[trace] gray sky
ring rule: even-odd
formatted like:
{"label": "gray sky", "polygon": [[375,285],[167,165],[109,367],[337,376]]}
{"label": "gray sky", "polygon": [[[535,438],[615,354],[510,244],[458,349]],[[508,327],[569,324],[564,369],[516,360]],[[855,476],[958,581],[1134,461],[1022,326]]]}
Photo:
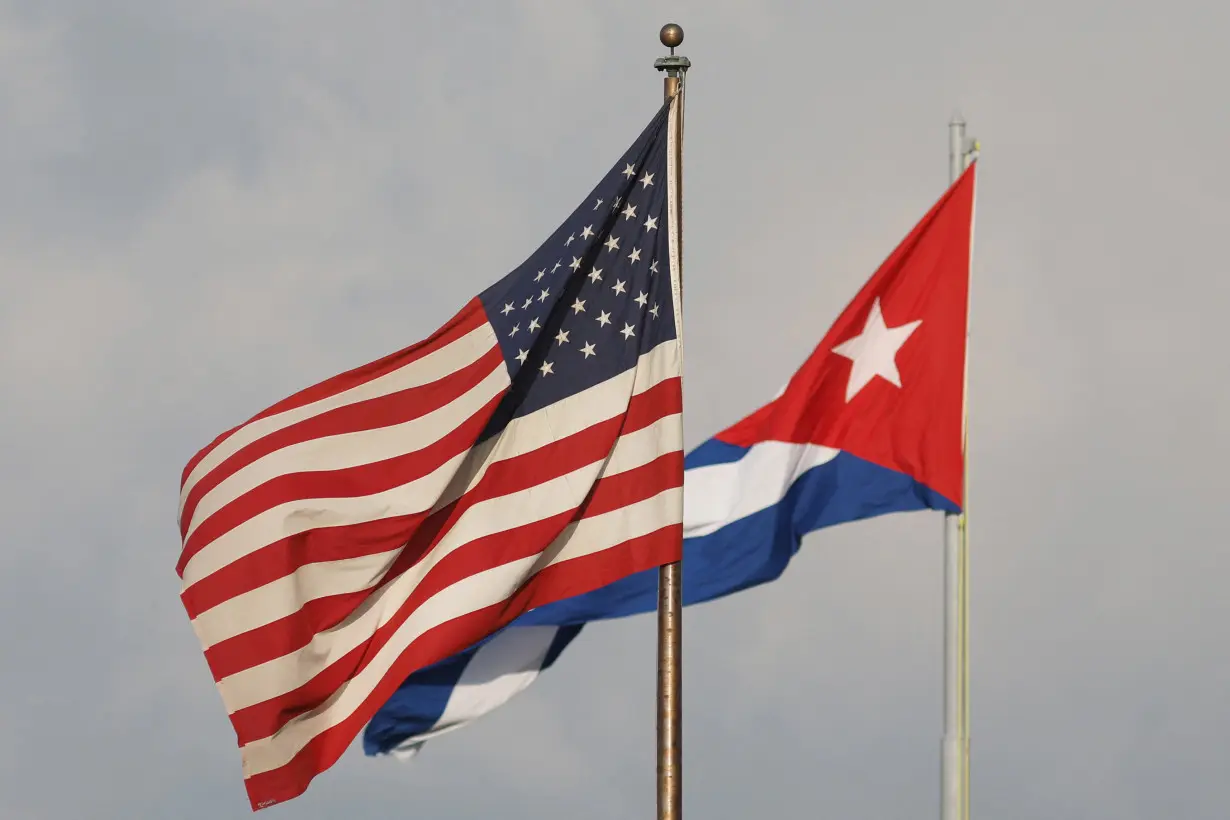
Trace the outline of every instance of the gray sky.
{"label": "gray sky", "polygon": [[[247,818],[235,740],[178,596],[176,500],[183,463],[216,434],[298,388],[422,338],[544,240],[634,138],[660,102],[657,27],[673,18],[684,26],[691,71],[685,161],[688,446],[768,399],[946,183],[946,119],[959,106],[983,145],[977,220],[971,377],[973,810],[976,817],[1224,820],[1230,813],[1230,604],[1225,519],[1230,406],[1224,330],[1230,209],[1224,5],[1212,2],[717,2],[441,2],[0,0],[0,818]],[[928,818],[939,810],[941,520],[914,513],[818,532],[781,581],[687,613],[685,647],[685,801],[690,817]],[[434,743],[410,766],[349,753],[302,797],[262,817],[630,818],[652,816],[654,622],[642,618],[591,628],[525,696],[471,728]]]}

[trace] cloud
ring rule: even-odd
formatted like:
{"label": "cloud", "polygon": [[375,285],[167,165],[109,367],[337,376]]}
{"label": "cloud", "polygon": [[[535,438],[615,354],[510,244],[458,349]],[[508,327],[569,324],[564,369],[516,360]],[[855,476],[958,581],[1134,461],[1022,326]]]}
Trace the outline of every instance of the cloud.
{"label": "cloud", "polygon": [[[217,433],[299,387],[417,340],[534,249],[640,129],[660,101],[658,26],[672,18],[685,26],[690,58],[686,160],[687,437],[693,444],[771,396],[946,182],[945,120],[957,105],[982,141],[971,374],[974,813],[1001,816],[1225,817],[1229,665],[1218,650],[1228,618],[1221,467],[1230,453],[1230,402],[1219,330],[1227,294],[1221,227],[1230,215],[1229,123],[1218,105],[1226,12],[1199,4],[1075,3],[998,7],[699,2],[660,4],[225,2],[207,3],[0,3],[0,218],[0,654],[0,814],[16,817],[248,817],[233,737],[176,593],[175,495],[184,461]],[[767,810],[889,817],[934,810],[940,723],[940,523],[921,513],[819,532],[779,583],[689,611],[685,626],[685,779],[689,812],[719,819]],[[534,688],[500,713],[434,744],[409,768],[350,753],[285,814],[623,818],[651,812],[653,797],[653,619],[594,626]]]}

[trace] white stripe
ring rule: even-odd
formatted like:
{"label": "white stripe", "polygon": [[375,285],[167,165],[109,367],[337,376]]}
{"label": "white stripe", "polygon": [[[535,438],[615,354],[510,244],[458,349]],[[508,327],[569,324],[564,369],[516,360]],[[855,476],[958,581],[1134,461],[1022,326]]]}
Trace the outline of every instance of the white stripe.
{"label": "white stripe", "polygon": [[526,688],[537,678],[560,628],[555,626],[526,626],[504,630],[478,649],[466,665],[450,693],[446,706],[432,728],[408,739],[387,753],[400,760],[406,760],[413,756],[426,741],[465,726],[507,702]]}
{"label": "white stripe", "polygon": [[679,217],[679,201],[676,195],[680,189],[678,177],[681,171],[678,165],[682,147],[676,143],[683,137],[680,119],[684,93],[684,82],[681,77],[678,93],[671,100],[668,114],[667,153],[666,163],[667,175],[667,187],[668,254],[670,265],[670,281],[676,336],[682,341],[683,326],[681,235]]}
{"label": "white stripe", "polygon": [[[754,446],[739,462],[688,469],[685,474],[684,495],[684,520],[685,538],[705,535],[741,518],[780,502],[786,491],[807,470],[830,461],[839,452],[814,445],[768,442]],[[444,712],[431,729],[407,738],[386,753],[394,758],[405,762],[415,756],[427,741],[467,725],[504,704],[529,686],[541,673],[541,661],[535,653],[540,639],[547,647],[559,627],[535,626],[506,629],[482,647],[467,666],[450,696]],[[481,667],[471,677],[470,670],[483,652],[488,652]],[[548,630],[551,637],[520,636],[537,630]]]}
{"label": "white stripe", "polygon": [[[248,777],[285,766],[316,735],[340,723],[353,713],[386,675],[397,658],[419,637],[434,627],[507,599],[528,580],[543,556],[530,556],[468,577],[431,597],[415,610],[366,667],[340,687],[320,706],[291,720],[272,736],[251,742],[243,747],[244,773]],[[562,547],[555,563],[599,551],[679,521],[679,514],[673,522],[667,516],[671,509],[681,513],[682,491],[675,488],[642,502],[579,523],[568,543]],[[383,609],[391,602],[373,602],[374,608]],[[228,678],[219,684],[222,689],[234,678]],[[224,690],[224,700],[230,702]]]}
{"label": "white stripe", "polygon": [[682,364],[681,345],[679,339],[670,339],[660,343],[650,351],[641,355],[635,368],[635,376],[631,396],[638,396],[670,378],[681,377],[683,368]]}
{"label": "white stripe", "polygon": [[[580,469],[553,481],[477,503],[462,514],[454,526],[419,566],[427,571],[449,553],[474,540],[565,512],[578,506],[599,475],[607,478],[645,465],[667,452],[681,452],[681,415],[674,413],[618,439],[609,453]],[[227,600],[197,615],[192,622],[204,649],[292,614],[313,600],[376,587],[401,550],[397,549],[371,555],[306,565],[288,575]],[[503,460],[507,454],[496,451],[492,460]]]}
{"label": "white stripe", "polygon": [[347,390],[289,410],[254,421],[237,429],[212,449],[194,468],[184,482],[181,492],[179,509],[182,516],[185,500],[202,477],[247,445],[284,428],[340,407],[365,401],[434,382],[475,362],[497,345],[496,333],[489,323],[484,324],[452,342],[396,370]]}
{"label": "white stripe", "polygon": [[417,452],[442,439],[502,393],[512,383],[502,360],[477,384],[448,403],[425,415],[385,427],[356,431],[299,441],[267,454],[244,466],[226,478],[204,495],[194,510],[185,540],[189,539],[204,521],[227,505],[270,480],[287,474],[344,470]]}
{"label": "white stripe", "polygon": [[644,428],[622,435],[614,444],[605,466],[601,473],[601,478],[608,478],[646,465],[663,455],[682,451],[682,414],[678,411],[663,416]]}
{"label": "white stripe", "polygon": [[584,519],[569,526],[543,554],[548,559],[544,566],[553,566],[575,559],[589,556],[616,546],[632,539],[648,535],[666,526],[679,525],[682,521],[683,488],[670,488],[648,498],[605,513]]}
{"label": "white stripe", "polygon": [[[288,502],[258,513],[209,543],[189,559],[183,570],[183,590],[230,564],[270,544],[318,527],[340,527],[437,509],[455,500],[466,490],[475,486],[493,462],[530,452],[618,415],[627,404],[627,394],[637,395],[679,374],[678,343],[674,340],[662,343],[641,356],[637,366],[600,384],[510,423],[505,431],[480,450],[460,454],[430,474],[387,491],[362,497],[304,499]],[[465,467],[477,464],[476,472],[465,471]]]}
{"label": "white stripe", "polygon": [[[365,601],[356,619],[317,636],[310,646],[301,651],[314,661],[304,665],[297,652],[235,674],[218,683],[230,712],[286,693],[309,681],[321,669],[359,645],[391,617],[427,573],[452,552],[474,540],[527,525],[575,508],[580,502],[575,499],[577,486],[590,486],[602,462],[598,462],[517,493],[484,500],[465,510],[428,555],[367,601],[396,598],[392,605],[369,607]],[[263,609],[272,594],[295,590],[294,586],[264,587],[241,596],[233,609],[242,608],[243,617],[216,619],[198,616],[192,624],[205,649],[295,611],[292,601],[280,601],[278,610]]]}
{"label": "white stripe", "polygon": [[[249,743],[242,747],[244,776],[248,777],[284,766],[316,735],[341,722],[354,711],[387,673],[391,664],[411,643],[429,630],[466,612],[478,610],[507,599],[533,565],[535,557],[530,556],[468,577],[438,593],[426,601],[411,614],[367,667],[335,690],[330,697],[313,710],[298,716],[286,724],[276,734]],[[218,685],[231,708],[224,686],[234,678],[229,678]]]}
{"label": "white stripe", "polygon": [[403,485],[372,495],[356,497],[296,500],[270,508],[247,520],[210,543],[192,557],[184,568],[182,587],[185,591],[199,581],[262,548],[277,541],[315,529],[347,526],[404,515],[423,513],[431,509],[442,492],[465,462],[468,453],[462,452],[430,474]]}
{"label": "white stripe", "polygon": [[293,572],[262,586],[228,599],[197,615],[191,622],[205,650],[220,642],[277,621],[296,612],[309,602],[329,595],[351,593],[377,586],[400,553],[403,545],[398,545],[395,549],[370,555],[303,565]]}
{"label": "white stripe", "polygon": [[688,469],[685,473],[684,538],[707,535],[733,522],[778,503],[798,478],[808,470],[832,460],[841,451],[818,445],[768,441],[755,444],[737,461]]}
{"label": "white stripe", "polygon": [[[629,402],[627,380],[632,379],[631,397],[636,397],[663,382],[680,374],[679,346],[677,340],[667,340],[640,356],[636,368],[622,373],[582,392],[510,422],[501,435],[487,440],[474,449],[471,461],[475,466],[474,472],[464,481],[454,482],[442,496],[437,509],[452,503],[479,483],[488,469],[501,461],[520,456],[581,432],[599,423],[623,415]],[[498,444],[500,451],[497,458],[492,458],[491,454]],[[550,422],[538,423],[529,420],[548,418]]]}
{"label": "white stripe", "polygon": [[[685,474],[684,493],[684,520],[685,538],[707,534],[750,514],[778,503],[795,480],[806,470],[829,461],[838,452],[811,445],[792,445],[778,442],[754,446],[739,462],[688,469]],[[541,658],[559,627],[549,626],[507,628],[477,651],[450,695],[446,708],[432,728],[406,739],[386,753],[402,762],[413,758],[427,741],[467,725],[511,700],[538,677],[542,665],[536,653],[540,640],[544,645]],[[519,636],[547,629],[551,637]],[[484,664],[471,675],[471,669],[485,651]],[[757,489],[764,490],[762,498],[751,497]],[[748,499],[742,507],[736,502]]]}
{"label": "white stripe", "polygon": [[[359,645],[390,619],[427,574],[452,552],[476,540],[540,521],[578,508],[600,476],[612,476],[648,464],[664,452],[681,451],[681,415],[675,414],[617,440],[610,453],[570,473],[513,493],[480,501],[465,510],[429,554],[372,598],[393,601],[386,606],[366,609],[366,614],[351,623],[339,625],[328,633],[327,657],[310,646],[327,642],[320,635],[304,651],[321,665],[304,666],[297,652],[237,673],[218,683],[229,712],[287,693],[309,681],[318,671]],[[359,571],[333,576],[324,571],[296,574],[231,599],[194,619],[193,626],[204,649],[296,612],[309,599],[345,592],[347,583],[364,590],[381,557],[356,559]]]}

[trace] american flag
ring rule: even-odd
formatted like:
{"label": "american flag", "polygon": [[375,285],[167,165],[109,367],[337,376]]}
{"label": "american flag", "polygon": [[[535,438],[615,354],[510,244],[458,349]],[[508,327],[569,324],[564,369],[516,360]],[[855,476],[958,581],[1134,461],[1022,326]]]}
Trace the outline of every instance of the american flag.
{"label": "american flag", "polygon": [[667,104],[583,203],[525,263],[474,299],[427,340],[301,391],[213,440],[184,469],[180,500],[182,597],[239,740],[247,792],[254,810],[295,797],[339,756],[409,673],[464,650],[534,607],[588,591],[680,557],[683,465],[678,247],[673,215],[675,104]]}

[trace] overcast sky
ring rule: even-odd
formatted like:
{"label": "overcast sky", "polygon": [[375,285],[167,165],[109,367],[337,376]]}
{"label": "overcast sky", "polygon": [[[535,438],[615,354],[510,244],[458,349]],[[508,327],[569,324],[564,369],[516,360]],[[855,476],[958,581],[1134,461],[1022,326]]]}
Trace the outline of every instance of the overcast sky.
{"label": "overcast sky", "polygon": [[[772,396],[859,287],[947,184],[946,121],[958,106],[982,142],[973,297],[971,387],[973,817],[1224,820],[1230,813],[1230,547],[1225,530],[1230,397],[1226,336],[1230,176],[1225,5],[1210,1],[662,2],[348,2],[325,0],[0,0],[0,817],[10,820],[250,817],[233,734],[178,596],[176,502],[182,465],[215,435],[298,388],[421,339],[537,247],[635,138],[660,103],[658,26],[681,22],[690,59],[685,166],[686,430],[690,447]],[[818,532],[780,582],[689,611],[685,623],[685,808],[692,817],[924,818],[937,816],[941,700],[941,518],[918,512]],[[500,712],[429,746],[412,765],[364,758],[356,745],[302,797],[261,816],[623,820],[653,816],[654,619],[591,627],[532,689]]]}

